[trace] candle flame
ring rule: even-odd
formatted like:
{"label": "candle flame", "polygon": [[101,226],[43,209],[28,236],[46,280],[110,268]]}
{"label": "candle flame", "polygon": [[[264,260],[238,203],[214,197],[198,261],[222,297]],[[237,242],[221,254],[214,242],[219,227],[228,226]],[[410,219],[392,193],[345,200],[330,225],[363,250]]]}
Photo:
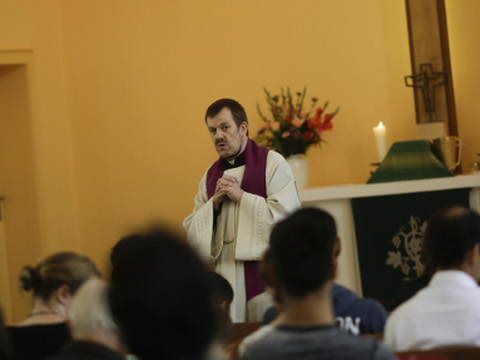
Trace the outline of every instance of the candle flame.
{"label": "candle flame", "polygon": [[381,120],[377,127],[378,129],[382,129],[384,126]]}

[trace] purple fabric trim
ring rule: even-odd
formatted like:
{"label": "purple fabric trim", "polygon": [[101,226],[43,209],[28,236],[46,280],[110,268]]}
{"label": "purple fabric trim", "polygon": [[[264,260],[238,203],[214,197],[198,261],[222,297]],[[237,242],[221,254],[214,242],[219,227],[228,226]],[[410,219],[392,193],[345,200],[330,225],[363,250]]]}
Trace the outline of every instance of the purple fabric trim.
{"label": "purple fabric trim", "polygon": [[[269,149],[264,147],[258,146],[253,140],[249,139],[245,151],[245,161],[246,165],[241,187],[244,191],[267,198],[265,176],[267,157]],[[209,199],[214,195],[217,181],[223,176],[224,170],[221,157],[208,169],[206,185],[207,189],[207,195]]]}
{"label": "purple fabric trim", "polygon": [[[241,185],[241,188],[246,192],[261,196],[267,198],[265,171],[266,172],[267,157],[269,149],[264,147],[258,146],[253,140],[249,139],[245,151],[245,170]],[[246,299],[247,303],[253,297],[263,292],[265,288],[260,284],[259,273],[259,261],[244,261]],[[224,168],[223,169],[222,159],[218,159],[210,168],[207,173],[206,188],[207,186],[207,195],[209,199],[214,195],[217,181],[223,176]]]}
{"label": "purple fabric trim", "polygon": [[224,168],[223,169],[222,159],[218,159],[209,169],[207,173],[207,182],[206,180],[207,194],[209,200],[213,195],[214,195],[217,181],[223,176]]}
{"label": "purple fabric trim", "polygon": [[259,271],[259,261],[245,261],[244,264],[245,283],[246,299],[247,303],[251,298],[265,291],[265,287],[261,284],[260,280]]}

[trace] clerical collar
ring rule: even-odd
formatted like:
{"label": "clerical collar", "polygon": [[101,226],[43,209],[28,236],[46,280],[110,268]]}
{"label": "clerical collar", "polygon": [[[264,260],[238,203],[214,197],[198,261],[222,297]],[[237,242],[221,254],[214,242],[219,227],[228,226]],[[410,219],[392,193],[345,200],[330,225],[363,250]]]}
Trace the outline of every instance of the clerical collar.
{"label": "clerical collar", "polygon": [[245,165],[245,152],[242,152],[240,155],[233,159],[222,159],[223,165],[223,166],[225,170],[234,168],[239,167],[243,165]]}

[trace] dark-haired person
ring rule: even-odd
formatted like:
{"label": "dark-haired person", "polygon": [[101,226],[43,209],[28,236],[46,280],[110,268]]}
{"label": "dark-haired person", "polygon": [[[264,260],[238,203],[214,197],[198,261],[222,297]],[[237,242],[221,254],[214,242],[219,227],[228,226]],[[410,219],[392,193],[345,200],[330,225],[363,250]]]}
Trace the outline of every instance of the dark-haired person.
{"label": "dark-haired person", "polygon": [[387,321],[385,331],[385,344],[395,351],[426,349],[443,346],[454,346],[463,345],[480,346],[480,289],[478,285],[480,278],[480,215],[474,211],[464,207],[457,206],[439,210],[433,214],[427,226],[424,238],[423,254],[427,262],[436,270],[428,285],[392,312]]}
{"label": "dark-haired person", "polygon": [[33,305],[31,313],[21,323],[7,328],[11,337],[16,360],[30,360],[39,359],[54,354],[62,344],[71,339],[66,323],[73,296],[81,285],[90,278],[99,276],[100,274],[94,263],[87,257],[71,252],[62,252],[51,255],[34,267],[26,265],[19,274],[20,285],[24,291],[33,291],[32,300]]}
{"label": "dark-haired person", "polygon": [[[373,299],[361,298],[352,291],[345,287],[335,283],[332,286],[332,297],[335,320],[336,325],[341,329],[353,335],[370,334],[374,334],[383,333],[386,320],[388,315],[384,307],[377,301]],[[261,320],[264,325],[270,323],[276,319],[281,308],[281,299],[276,299],[275,305],[270,307],[263,312]],[[270,251],[267,249],[263,259],[264,268],[271,267],[271,258]],[[263,275],[268,286],[267,272],[263,271]],[[273,292],[271,285],[269,294]],[[272,296],[270,295],[271,301],[273,302]]]}
{"label": "dark-haired person", "polygon": [[221,360],[224,359],[231,359],[234,349],[230,345],[232,334],[232,323],[230,315],[230,308],[234,295],[233,290],[229,282],[224,277],[217,273],[212,271],[208,271],[207,274],[208,281],[212,290],[212,302],[216,311],[218,319],[218,326],[217,333],[210,347],[208,354],[211,359]]}
{"label": "dark-haired person", "polygon": [[[339,284],[333,284],[332,292],[335,320],[336,325],[341,329],[353,335],[376,334],[383,333],[388,314],[382,304],[373,299],[366,298],[362,298],[349,289]],[[274,306],[267,309],[264,314],[262,321],[263,324],[267,324],[273,321],[278,315],[278,310]]]}
{"label": "dark-haired person", "polygon": [[230,316],[230,306],[233,300],[234,296],[233,289],[228,281],[221,275],[215,272],[209,271],[207,275],[208,280],[213,291],[213,302],[215,307],[222,311],[228,316]]}
{"label": "dark-haired person", "polygon": [[206,358],[206,354],[217,332],[217,318],[212,299],[213,292],[209,282],[205,266],[189,246],[169,232],[155,231],[130,235],[119,241],[114,247],[111,254],[112,269],[109,296],[110,308],[114,319],[119,325],[131,352],[142,360],[161,359],[179,360],[194,359],[198,360]]}
{"label": "dark-haired person", "polygon": [[332,301],[332,285],[336,275],[337,259],[340,249],[340,243],[337,234],[335,222],[331,215],[320,209],[304,208],[278,223],[272,231],[270,245],[271,267],[271,279],[269,283],[278,291],[281,301],[281,312],[272,324],[263,327],[245,339],[240,348],[240,359],[246,360],[279,359],[303,359],[332,360],[361,359],[392,360],[396,357],[383,345],[375,340],[351,335],[336,327]]}
{"label": "dark-haired person", "polygon": [[286,161],[280,154],[258,145],[248,137],[248,120],[244,109],[237,101],[230,99],[220,99],[210,105],[206,112],[205,120],[211,139],[220,158],[207,169],[201,180],[195,202],[194,212],[184,220],[183,224],[188,233],[188,241],[208,264],[215,264],[215,270],[230,282],[235,292],[235,296],[231,314],[234,321],[245,321],[246,301],[264,291],[258,280],[258,261],[267,246],[271,225],[299,207],[300,203],[291,169]]}

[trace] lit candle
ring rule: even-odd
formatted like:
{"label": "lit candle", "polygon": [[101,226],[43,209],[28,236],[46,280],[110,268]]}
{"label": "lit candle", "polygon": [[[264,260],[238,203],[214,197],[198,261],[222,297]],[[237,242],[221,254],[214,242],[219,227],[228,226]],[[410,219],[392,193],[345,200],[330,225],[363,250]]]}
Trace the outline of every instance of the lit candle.
{"label": "lit candle", "polygon": [[387,152],[386,128],[381,121],[378,126],[373,128],[374,133],[376,142],[377,154],[379,163],[380,162],[382,162]]}

